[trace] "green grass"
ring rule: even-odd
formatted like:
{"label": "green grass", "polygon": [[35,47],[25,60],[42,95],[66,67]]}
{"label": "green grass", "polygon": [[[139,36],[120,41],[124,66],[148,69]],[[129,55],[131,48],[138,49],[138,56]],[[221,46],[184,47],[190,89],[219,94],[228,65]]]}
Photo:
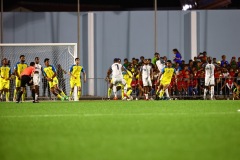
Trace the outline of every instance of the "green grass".
{"label": "green grass", "polygon": [[0,160],[21,159],[27,160],[66,159],[89,160],[171,160],[238,160],[240,156],[240,112],[236,112],[240,107],[240,101],[133,101],[129,102],[115,101],[82,101],[78,102],[42,102],[38,104],[26,103],[17,104],[13,103],[0,103]]}

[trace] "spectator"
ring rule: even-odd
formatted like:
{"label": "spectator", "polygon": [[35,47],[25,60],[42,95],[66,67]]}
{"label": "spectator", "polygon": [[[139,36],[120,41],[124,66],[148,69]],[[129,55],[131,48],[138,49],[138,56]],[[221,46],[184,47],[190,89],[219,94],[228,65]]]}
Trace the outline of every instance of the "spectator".
{"label": "spectator", "polygon": [[216,66],[218,66],[218,61],[217,63],[216,58],[213,58],[213,64]]}
{"label": "spectator", "polygon": [[240,71],[236,73],[235,76],[234,84],[235,86],[240,85]]}
{"label": "spectator", "polygon": [[188,88],[188,92],[190,96],[195,95],[199,94],[198,93],[198,89],[197,91],[198,86],[198,82],[196,78],[194,78],[193,74],[190,74],[190,76]]}
{"label": "spectator", "polygon": [[229,63],[226,59],[226,55],[222,55],[221,66],[222,68],[224,65],[224,63],[227,67],[229,64]]}
{"label": "spectator", "polygon": [[240,57],[238,57],[237,68],[240,69]]}
{"label": "spectator", "polygon": [[229,95],[232,93],[233,89],[233,80],[231,76],[227,77],[227,78],[224,84],[221,89],[224,96],[225,98],[225,94],[229,100]]}
{"label": "spectator", "polygon": [[125,57],[123,66],[126,68],[128,68],[129,64],[130,64],[127,58],[126,59]]}
{"label": "spectator", "polygon": [[232,57],[230,64],[231,68],[236,69],[237,68],[237,64],[236,59],[235,57]]}
{"label": "spectator", "polygon": [[143,65],[145,63],[143,62],[145,58],[146,57],[142,56],[141,55],[139,65]]}
{"label": "spectator", "polygon": [[177,49],[173,49],[173,53],[175,54],[174,61],[176,63],[177,63],[181,64],[182,62],[181,58],[182,60],[182,57],[178,50]]}
{"label": "spectator", "polygon": [[160,58],[160,54],[156,52],[154,55],[153,60],[152,58],[152,63],[155,67],[156,64],[156,62],[158,58],[159,56]]}
{"label": "spectator", "polygon": [[194,68],[195,66],[196,68],[198,61],[197,57],[194,57],[193,64]]}

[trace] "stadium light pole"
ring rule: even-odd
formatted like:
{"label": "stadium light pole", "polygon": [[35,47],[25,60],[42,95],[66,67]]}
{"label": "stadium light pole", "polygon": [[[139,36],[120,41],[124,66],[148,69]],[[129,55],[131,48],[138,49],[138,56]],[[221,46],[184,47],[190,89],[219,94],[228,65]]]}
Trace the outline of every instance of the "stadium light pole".
{"label": "stadium light pole", "polygon": [[154,3],[154,49],[156,53],[157,51],[157,0],[155,0]]}

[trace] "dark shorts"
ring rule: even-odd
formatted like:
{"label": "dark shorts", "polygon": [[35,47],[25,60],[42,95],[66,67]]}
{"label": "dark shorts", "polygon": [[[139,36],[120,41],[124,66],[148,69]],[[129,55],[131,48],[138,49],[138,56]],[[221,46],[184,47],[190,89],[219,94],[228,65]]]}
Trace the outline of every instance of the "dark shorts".
{"label": "dark shorts", "polygon": [[30,76],[24,75],[21,77],[21,87],[26,87],[26,84],[29,86],[33,85],[33,81],[31,81],[32,79]]}

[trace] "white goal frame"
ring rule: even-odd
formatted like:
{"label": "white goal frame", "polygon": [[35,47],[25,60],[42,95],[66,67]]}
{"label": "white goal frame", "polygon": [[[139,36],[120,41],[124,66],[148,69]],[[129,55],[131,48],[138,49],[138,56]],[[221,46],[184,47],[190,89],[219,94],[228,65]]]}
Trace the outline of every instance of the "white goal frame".
{"label": "white goal frame", "polygon": [[[77,43],[0,43],[0,52],[1,57],[3,57],[2,49],[1,47],[29,47],[27,46],[32,47],[49,46],[75,46],[72,48],[74,48],[73,52],[75,53],[71,54],[72,53],[68,54],[73,57],[74,61],[78,56],[77,47]],[[74,101],[78,101],[77,94],[77,89],[75,86],[74,91]]]}

